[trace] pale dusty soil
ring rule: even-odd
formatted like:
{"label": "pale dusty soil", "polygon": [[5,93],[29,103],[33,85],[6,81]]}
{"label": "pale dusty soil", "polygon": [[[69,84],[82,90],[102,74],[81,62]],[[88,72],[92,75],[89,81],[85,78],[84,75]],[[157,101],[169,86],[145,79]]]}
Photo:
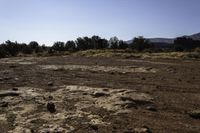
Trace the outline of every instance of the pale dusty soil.
{"label": "pale dusty soil", "polygon": [[[54,133],[58,132],[87,133],[129,133],[134,132],[135,128],[148,127],[154,133],[200,133],[200,119],[191,118],[188,113],[194,110],[200,110],[200,62],[194,60],[140,59],[108,58],[98,57],[61,56],[59,57],[24,57],[0,59],[0,133],[39,133],[50,132]],[[46,106],[48,102],[53,102],[56,107],[56,113],[49,113]],[[7,97],[8,91],[17,95]]]}

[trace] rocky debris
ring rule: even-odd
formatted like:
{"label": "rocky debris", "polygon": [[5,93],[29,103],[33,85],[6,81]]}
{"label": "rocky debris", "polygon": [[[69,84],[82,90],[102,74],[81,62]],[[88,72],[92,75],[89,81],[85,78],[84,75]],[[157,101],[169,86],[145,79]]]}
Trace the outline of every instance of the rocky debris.
{"label": "rocky debris", "polygon": [[49,126],[45,126],[43,129],[39,130],[39,132],[37,133],[64,133],[67,131],[65,129],[57,125],[47,125]]}
{"label": "rocky debris", "polygon": [[99,97],[109,96],[109,95],[103,92],[94,92],[96,93],[93,94],[91,95],[98,98]]}
{"label": "rocky debris", "polygon": [[9,68],[16,68],[18,66],[16,65],[10,65]]}
{"label": "rocky debris", "polygon": [[142,77],[141,80],[146,80],[146,78],[144,77]]}
{"label": "rocky debris", "polygon": [[34,133],[34,131],[30,129],[24,129],[24,133]]}
{"label": "rocky debris", "polygon": [[146,70],[148,71],[150,71],[154,68],[150,67],[147,67]]}
{"label": "rocky debris", "polygon": [[92,129],[96,131],[98,130],[98,125],[91,124],[90,127]]}
{"label": "rocky debris", "polygon": [[0,107],[8,107],[8,102],[2,101],[4,102],[0,102]]}
{"label": "rocky debris", "polygon": [[52,102],[48,102],[47,105],[47,110],[51,113],[55,113],[56,111],[55,104]]}
{"label": "rocky debris", "polygon": [[15,87],[11,89],[14,91],[18,91],[18,89],[19,88]]}
{"label": "rocky debris", "polygon": [[129,110],[120,110],[116,112],[115,115],[124,115],[129,114],[133,111]]}
{"label": "rocky debris", "polygon": [[12,79],[11,77],[3,77],[5,78],[0,78],[0,81],[6,81]]}
{"label": "rocky debris", "polygon": [[[10,132],[24,132],[25,127],[30,126],[31,128],[34,127],[35,122],[42,124],[46,123],[48,125],[53,123],[54,126],[50,127],[39,126],[41,127],[34,132],[45,133],[55,133],[73,131],[74,129],[74,125],[70,126],[63,125],[63,121],[72,121],[82,124],[83,122],[90,125],[91,130],[97,132],[103,126],[109,126],[112,124],[106,119],[104,119],[104,115],[102,116],[98,113],[104,110],[106,114],[119,116],[128,115],[132,113],[132,108],[137,108],[145,106],[152,105],[152,97],[148,94],[138,92],[134,90],[124,89],[97,88],[85,86],[77,86],[61,86],[56,90],[52,92],[47,92],[43,89],[39,88],[27,87],[17,87],[16,91],[10,91],[21,95],[18,97],[2,97],[1,99],[9,103],[10,110],[16,114],[16,119],[14,120],[15,128]],[[97,109],[95,113],[91,111],[91,107]],[[2,103],[2,106],[7,106],[6,103]],[[19,130],[17,127],[24,128]],[[66,131],[62,131],[63,127]],[[83,93],[88,94],[83,96]],[[80,120],[84,119],[82,123]],[[54,127],[58,124],[59,126]],[[60,124],[62,127],[61,129]]]}
{"label": "rocky debris", "polygon": [[55,84],[52,82],[48,82],[47,85],[49,86],[53,86]]}
{"label": "rocky debris", "polygon": [[20,94],[20,93],[13,91],[2,91],[4,92],[0,92],[0,97],[14,96],[19,96]]}
{"label": "rocky debris", "polygon": [[200,110],[196,110],[189,112],[189,116],[195,119],[200,119]]}
{"label": "rocky debris", "polygon": [[14,78],[15,81],[19,81],[19,78],[15,77],[17,78]]}
{"label": "rocky debris", "polygon": [[124,108],[127,109],[136,108],[137,110],[137,106],[135,102],[127,102],[124,104]]}
{"label": "rocky debris", "polygon": [[153,105],[149,105],[151,106],[147,106],[146,109],[150,111],[156,112],[157,110],[157,108]]}
{"label": "rocky debris", "polygon": [[145,126],[141,128],[135,128],[133,132],[134,133],[152,133],[152,131],[147,127]]}
{"label": "rocky debris", "polygon": [[53,96],[48,96],[49,101],[50,100],[53,100]]}
{"label": "rocky debris", "polygon": [[135,105],[144,105],[153,104],[152,100],[150,98],[147,94],[141,93],[142,94],[137,93],[139,94],[136,93],[134,97],[134,95],[132,96],[127,96],[129,95],[120,97],[122,101],[126,102],[130,102],[128,104],[132,103],[130,104]]}
{"label": "rocky debris", "polygon": [[127,131],[123,131],[123,133],[136,133],[131,130],[125,130]]}

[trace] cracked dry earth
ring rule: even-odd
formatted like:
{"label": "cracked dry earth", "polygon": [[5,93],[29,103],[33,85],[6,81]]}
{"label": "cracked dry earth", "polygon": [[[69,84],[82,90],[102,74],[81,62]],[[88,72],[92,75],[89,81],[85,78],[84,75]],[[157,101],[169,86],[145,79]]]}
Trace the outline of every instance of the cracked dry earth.
{"label": "cracked dry earth", "polygon": [[[0,59],[0,133],[96,133],[156,133],[200,133],[200,61],[179,60],[148,59],[130,59],[114,58],[61,56],[59,57],[24,57]],[[48,107],[49,102],[54,104],[55,111],[51,112]]]}

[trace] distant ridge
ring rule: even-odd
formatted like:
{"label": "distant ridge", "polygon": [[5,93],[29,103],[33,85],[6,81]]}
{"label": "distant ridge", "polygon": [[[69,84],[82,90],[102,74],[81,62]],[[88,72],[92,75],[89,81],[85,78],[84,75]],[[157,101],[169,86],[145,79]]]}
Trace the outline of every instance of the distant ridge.
{"label": "distant ridge", "polygon": [[[146,38],[152,43],[154,43],[162,45],[173,44],[173,43],[175,39],[176,38]],[[181,37],[185,37],[192,38],[194,40],[200,40],[200,33],[196,33],[198,34],[188,35],[183,36]],[[125,41],[129,44],[133,41],[131,40],[127,41]]]}
{"label": "distant ridge", "polygon": [[189,35],[191,36],[187,36],[185,37],[192,38],[194,40],[200,40],[200,33],[196,33],[198,34]]}

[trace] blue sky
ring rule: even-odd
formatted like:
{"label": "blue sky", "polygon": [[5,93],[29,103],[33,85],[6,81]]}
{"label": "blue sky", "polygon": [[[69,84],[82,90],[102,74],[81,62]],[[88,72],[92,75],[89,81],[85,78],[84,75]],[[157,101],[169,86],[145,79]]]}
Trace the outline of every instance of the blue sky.
{"label": "blue sky", "polygon": [[61,41],[74,40],[78,37],[97,35],[108,39],[113,36],[116,36],[121,39],[128,40],[136,36],[142,35],[145,37],[174,37],[186,34],[191,34],[200,32],[200,0],[0,0],[0,43],[9,40],[28,43],[33,40],[49,45],[56,41]]}

